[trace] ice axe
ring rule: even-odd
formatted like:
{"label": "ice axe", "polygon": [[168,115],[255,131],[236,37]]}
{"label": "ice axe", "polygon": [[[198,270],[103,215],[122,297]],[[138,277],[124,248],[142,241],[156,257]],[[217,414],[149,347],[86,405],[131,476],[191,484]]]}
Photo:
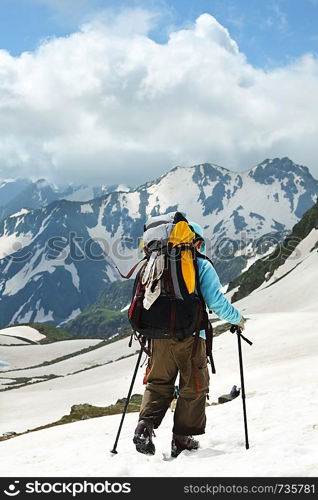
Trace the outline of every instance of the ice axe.
{"label": "ice axe", "polygon": [[240,367],[241,387],[241,391],[243,407],[244,422],[245,436],[245,445],[246,449],[249,449],[248,433],[247,420],[246,408],[245,397],[245,390],[244,379],[243,364],[242,351],[241,338],[250,345],[254,344],[244,336],[243,337],[241,328],[237,325],[231,325],[230,329],[231,333],[237,333],[238,344],[239,360]]}

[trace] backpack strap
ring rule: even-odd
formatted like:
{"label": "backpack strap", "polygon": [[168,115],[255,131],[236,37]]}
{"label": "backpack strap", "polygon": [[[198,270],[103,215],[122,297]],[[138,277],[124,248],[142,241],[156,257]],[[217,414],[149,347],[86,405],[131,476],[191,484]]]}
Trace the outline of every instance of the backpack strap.
{"label": "backpack strap", "polygon": [[150,349],[150,344],[148,341],[148,348],[146,348],[146,344],[145,346],[147,340],[145,337],[140,334],[135,336],[140,345],[140,348],[145,352],[148,357],[149,358],[151,354]]}
{"label": "backpack strap", "polygon": [[212,352],[213,346],[213,328],[211,323],[208,319],[206,334],[206,353],[211,365],[212,374],[215,374],[216,372],[213,356]]}
{"label": "backpack strap", "polygon": [[171,301],[171,310],[170,321],[169,330],[168,334],[170,338],[174,337],[176,324],[176,301],[177,300],[173,299]]}
{"label": "backpack strap", "polygon": [[147,260],[147,256],[145,256],[145,257],[136,263],[130,270],[127,275],[124,275],[122,274],[117,266],[116,264],[115,266],[121,277],[125,279],[129,279],[132,275],[139,264],[145,260]]}
{"label": "backpack strap", "polygon": [[194,360],[197,350],[198,343],[200,336],[200,325],[202,320],[203,306],[202,302],[200,300],[199,307],[199,313],[197,319],[196,325],[195,336],[192,348],[191,357],[192,367],[195,381],[195,385],[198,393],[201,389],[200,384],[198,372],[198,367],[194,366]]}
{"label": "backpack strap", "polygon": [[172,245],[168,243],[168,253],[166,257],[166,267],[164,272],[167,286],[167,292],[169,293],[171,301],[170,320],[169,329],[168,334],[170,338],[174,337],[175,333],[176,321],[176,306],[175,291],[172,277],[171,272],[171,263],[169,263],[170,255],[171,255]]}
{"label": "backpack strap", "polygon": [[128,318],[131,318],[133,314],[134,311],[136,315],[135,322],[136,320],[136,325],[139,326],[142,305],[142,301],[144,293],[144,287],[142,284],[142,278],[144,270],[143,266],[139,271],[135,279],[135,284],[132,302],[128,311]]}

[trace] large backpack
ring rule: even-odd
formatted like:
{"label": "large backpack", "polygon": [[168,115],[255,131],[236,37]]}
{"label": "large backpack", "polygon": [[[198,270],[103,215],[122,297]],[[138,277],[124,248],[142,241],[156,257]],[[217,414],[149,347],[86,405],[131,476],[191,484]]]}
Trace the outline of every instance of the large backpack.
{"label": "large backpack", "polygon": [[194,334],[199,338],[200,329],[204,329],[206,333],[207,354],[210,360],[213,372],[215,372],[212,356],[212,327],[208,317],[204,300],[201,293],[196,258],[207,258],[195,250],[197,236],[185,217],[179,212],[173,212],[163,215],[151,217],[145,224],[143,239],[145,255],[144,262],[135,279],[132,302],[128,311],[128,317],[133,330],[146,338],[175,338],[181,341]]}

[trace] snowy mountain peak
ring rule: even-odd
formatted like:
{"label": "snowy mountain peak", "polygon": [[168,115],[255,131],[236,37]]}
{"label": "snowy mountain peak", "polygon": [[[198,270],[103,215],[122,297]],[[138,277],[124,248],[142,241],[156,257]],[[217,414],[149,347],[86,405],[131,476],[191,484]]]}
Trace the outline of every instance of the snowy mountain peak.
{"label": "snowy mountain peak", "polygon": [[308,167],[303,166],[297,164],[287,157],[279,158],[267,159],[262,162],[254,167],[249,171],[249,175],[259,182],[261,182],[266,179],[267,182],[271,182],[272,178],[275,177],[282,179],[293,175],[302,177],[307,174],[308,176],[312,178],[310,173]]}
{"label": "snowy mountain peak", "polygon": [[[50,187],[39,191],[31,182],[6,206],[6,210],[19,216],[4,218],[0,223],[0,250],[3,257],[10,255],[19,257],[16,263],[4,258],[0,261],[0,322],[4,325],[46,317],[56,324],[67,320],[76,311],[81,311],[93,302],[106,283],[119,279],[113,263],[126,273],[138,259],[140,254],[139,243],[145,221],[148,217],[177,210],[182,212],[191,220],[195,220],[204,227],[208,255],[212,257],[223,283],[228,283],[246,267],[246,258],[242,256],[242,247],[251,247],[266,235],[273,234],[280,240],[315,202],[318,194],[318,181],[305,169],[284,158],[266,161],[247,172],[233,172],[213,164],[205,163],[188,167],[176,167],[158,179],[131,190],[113,190],[105,193],[85,185],[67,195],[61,193],[57,196]],[[220,242],[235,243],[237,251],[231,261],[223,258]],[[53,236],[60,239],[53,253],[46,244]],[[59,301],[61,286],[68,297],[68,301]],[[21,252],[15,255],[17,245],[23,246]],[[79,244],[72,240],[71,235],[81,239]],[[25,260],[20,259],[21,254],[30,256]],[[22,207],[30,211],[21,214]]]}
{"label": "snowy mountain peak", "polygon": [[65,199],[71,201],[80,201],[85,202],[114,191],[120,191],[126,192],[131,189],[123,184],[109,186],[105,185],[99,186],[75,185],[74,184],[64,185],[58,185],[43,178],[34,181],[26,179],[13,179],[0,181],[0,217],[4,218],[12,214],[19,212],[22,208],[37,209],[44,207],[56,200],[60,200]]}
{"label": "snowy mountain peak", "polygon": [[272,194],[278,203],[281,199],[281,194],[289,202],[291,211],[298,219],[302,216],[304,212],[310,208],[315,201],[317,192],[318,182],[310,173],[308,168],[297,164],[285,156],[285,158],[280,158],[268,159],[253,168],[249,171],[248,176],[253,179],[256,183],[274,187],[276,185],[278,190]]}
{"label": "snowy mountain peak", "polygon": [[55,184],[51,183],[47,180],[43,178],[36,180],[34,184],[36,189],[40,190],[43,189],[51,189],[54,191],[59,191],[59,189]]}

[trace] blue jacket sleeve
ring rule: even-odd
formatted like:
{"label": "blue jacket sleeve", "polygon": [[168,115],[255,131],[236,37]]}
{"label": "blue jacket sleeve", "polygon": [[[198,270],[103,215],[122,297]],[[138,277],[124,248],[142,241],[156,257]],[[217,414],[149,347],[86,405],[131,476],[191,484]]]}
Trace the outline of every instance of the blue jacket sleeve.
{"label": "blue jacket sleeve", "polygon": [[198,264],[199,278],[202,295],[208,308],[214,312],[220,319],[225,320],[233,324],[238,324],[242,316],[238,310],[231,304],[221,291],[221,284],[218,276],[214,268],[209,261],[199,258],[197,260]]}

